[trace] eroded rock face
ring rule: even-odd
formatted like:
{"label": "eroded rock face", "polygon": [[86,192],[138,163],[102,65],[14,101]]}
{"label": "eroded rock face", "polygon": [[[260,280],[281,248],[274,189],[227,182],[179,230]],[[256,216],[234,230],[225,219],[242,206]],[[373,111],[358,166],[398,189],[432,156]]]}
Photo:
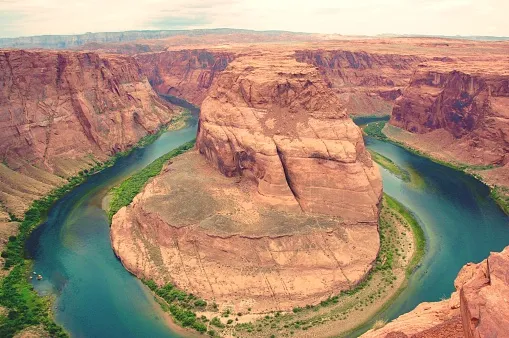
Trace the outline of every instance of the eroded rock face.
{"label": "eroded rock face", "polygon": [[167,94],[184,98],[188,101],[196,105],[200,105],[206,95],[208,90],[217,74],[224,70],[228,64],[234,57],[234,53],[202,50],[183,50],[179,51],[167,51],[156,53],[150,53],[140,54],[135,56],[140,65],[144,75],[146,75],[154,89],[160,94]]}
{"label": "eroded rock face", "polygon": [[[397,102],[394,108],[390,123],[413,133],[425,134],[438,130],[444,130],[452,135],[455,140],[449,147],[458,161],[477,164],[493,164],[502,165],[508,163],[509,143],[509,76],[495,74],[490,72],[480,73],[474,73],[470,71],[446,70],[437,70],[431,65],[415,73],[410,84],[403,92],[403,96]],[[465,66],[457,65],[460,69]]]}
{"label": "eroded rock face", "polygon": [[455,281],[456,291],[452,294],[450,299],[434,303],[422,303],[414,310],[397,318],[397,319],[378,330],[372,330],[361,336],[366,338],[381,337],[462,337],[470,338],[489,337],[507,337],[509,330],[509,247],[506,247],[501,253],[491,253],[487,259],[478,264],[469,263],[463,267]]}
{"label": "eroded rock face", "polygon": [[372,268],[380,246],[377,223],[378,207],[381,195],[381,177],[365,148],[360,130],[346,115],[338,99],[323,82],[319,73],[310,65],[298,62],[290,55],[254,53],[231,62],[213,84],[202,106],[196,150],[177,157],[126,207],[121,209],[113,218],[111,229],[112,246],[124,265],[140,278],[150,278],[161,284],[170,282],[187,291],[241,313],[250,308],[256,313],[283,310],[315,303],[359,283]]}
{"label": "eroded rock face", "polygon": [[60,177],[67,177],[90,165],[132,145],[140,139],[171,119],[173,112],[155,93],[141,73],[134,59],[126,56],[100,55],[94,53],[6,50],[0,52],[0,155],[4,164],[0,169],[3,184],[0,193],[0,199],[10,210],[16,204],[25,205],[65,181]]}
{"label": "eroded rock face", "polygon": [[410,79],[418,64],[426,60],[424,56],[399,54],[377,53],[351,50],[301,50],[295,52],[296,60],[306,62],[317,67],[330,88],[345,102],[349,114],[356,115],[384,114],[390,115],[393,103],[401,94],[401,90],[408,85]]}
{"label": "eroded rock face", "polygon": [[365,148],[360,130],[347,116],[340,102],[326,85],[317,71],[307,65],[278,55],[262,55],[237,58],[220,76],[202,105],[197,143],[198,150],[226,176],[240,175],[254,179],[257,183],[259,194],[284,202],[290,208],[299,208],[306,212],[339,216],[346,220],[354,221],[377,222],[378,205],[381,195],[381,181],[379,173]]}

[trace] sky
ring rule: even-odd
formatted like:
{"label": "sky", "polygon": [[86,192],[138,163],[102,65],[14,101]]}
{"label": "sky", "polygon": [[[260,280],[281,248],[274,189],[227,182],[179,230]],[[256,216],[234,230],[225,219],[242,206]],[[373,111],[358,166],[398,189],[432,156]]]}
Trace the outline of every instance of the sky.
{"label": "sky", "polygon": [[282,30],[318,33],[335,33],[348,35],[407,34],[445,35],[474,35],[509,36],[509,0],[288,0],[87,0],[0,0],[0,37],[12,37],[51,34],[78,34],[93,32],[162,29],[235,28],[262,30]]}

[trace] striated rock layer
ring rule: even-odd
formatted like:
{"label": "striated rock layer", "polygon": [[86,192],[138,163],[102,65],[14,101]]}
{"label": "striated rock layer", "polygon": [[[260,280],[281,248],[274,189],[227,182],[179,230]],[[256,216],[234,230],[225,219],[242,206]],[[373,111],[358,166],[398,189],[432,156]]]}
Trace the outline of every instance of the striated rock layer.
{"label": "striated rock layer", "polygon": [[[495,70],[462,70],[466,65],[455,64],[452,71],[450,68],[442,69],[433,64],[415,73],[409,86],[404,90],[403,95],[394,108],[390,123],[413,133],[426,134],[440,129],[451,135],[451,143],[444,149],[453,153],[456,160],[472,164],[487,164],[502,165],[508,163],[509,143],[509,75]],[[436,138],[437,143],[444,138]]]}
{"label": "striated rock layer", "polygon": [[330,91],[314,68],[304,63],[298,63],[290,55],[252,54],[233,61],[215,81],[202,106],[196,151],[179,156],[164,169],[163,173],[150,182],[128,207],[122,208],[113,218],[111,230],[112,246],[124,265],[140,278],[150,278],[161,284],[170,282],[187,291],[237,311],[266,312],[276,310],[290,310],[294,307],[318,302],[360,282],[372,268],[380,246],[377,226],[378,206],[381,196],[381,177],[364,146],[360,130],[345,114],[338,99]]}
{"label": "striated rock layer", "polygon": [[197,149],[226,176],[242,175],[255,180],[260,194],[282,201],[290,208],[299,207],[303,211],[342,216],[345,220],[376,222],[381,189],[381,179],[378,171],[365,148],[360,130],[348,117],[340,102],[327,87],[316,70],[306,65],[284,57],[264,54],[237,59],[223,72],[203,103],[197,140]]}
{"label": "striated rock layer", "polygon": [[463,267],[455,281],[456,291],[452,294],[450,299],[434,303],[422,303],[413,311],[403,315],[380,329],[370,331],[363,335],[364,338],[387,337],[464,337],[468,338],[481,337],[509,337],[509,246],[500,253],[491,253],[487,259],[478,264],[469,263]]}
{"label": "striated rock layer", "polygon": [[419,63],[428,59],[423,56],[399,54],[379,53],[351,50],[302,50],[296,51],[295,56],[298,61],[309,63],[317,67],[327,83],[346,104],[349,113],[353,115],[390,115],[394,101],[400,96],[403,88],[407,86],[412,74]]}
{"label": "striated rock layer", "polygon": [[7,208],[19,214],[33,200],[45,194],[55,186],[64,183],[63,179],[120,150],[124,150],[171,119],[173,112],[164,102],[159,99],[147,80],[141,73],[136,61],[132,57],[107,55],[102,56],[94,53],[5,50],[0,52],[0,153],[3,163],[0,167],[0,176],[2,183],[0,190],[0,199]]}
{"label": "striated rock layer", "polygon": [[152,86],[159,94],[170,95],[181,97],[196,105],[200,105],[217,74],[225,69],[229,62],[233,60],[235,54],[226,52],[199,50],[183,50],[179,51],[167,51],[156,53],[151,53],[139,54],[135,56],[141,67],[143,74],[147,76]]}

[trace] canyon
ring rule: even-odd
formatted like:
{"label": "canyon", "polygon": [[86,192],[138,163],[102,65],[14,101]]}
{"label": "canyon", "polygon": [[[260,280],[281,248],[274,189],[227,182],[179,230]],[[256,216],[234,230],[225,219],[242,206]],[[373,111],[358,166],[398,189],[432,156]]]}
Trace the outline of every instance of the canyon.
{"label": "canyon", "polygon": [[214,300],[223,310],[227,305],[234,312],[247,312],[248,308],[257,313],[289,309],[326,299],[333,291],[346,290],[360,282],[372,268],[379,246],[377,223],[382,188],[380,175],[364,145],[360,129],[353,123],[314,67],[296,61],[289,55],[255,53],[236,58],[216,79],[202,105],[196,145],[197,150],[180,156],[167,165],[162,174],[149,183],[128,207],[124,207],[113,217],[111,233],[113,248],[127,269],[141,278],[154,280],[161,285],[170,282],[182,289],[208,300]]}
{"label": "canyon", "polygon": [[2,50],[0,55],[0,154],[2,161],[0,168],[1,185],[0,192],[0,201],[9,212],[20,217],[33,200],[42,197],[55,187],[64,184],[67,178],[102,161],[120,151],[126,150],[144,136],[155,131],[161,126],[169,122],[175,114],[168,103],[159,98],[141,72],[135,60],[129,56],[111,55],[101,55],[94,53],[9,50]]}
{"label": "canyon", "polygon": [[[404,90],[401,98],[397,100],[390,122],[390,126],[386,128],[386,134],[390,137],[438,158],[446,161],[469,166],[489,184],[509,187],[509,159],[507,155],[509,151],[509,77],[507,60],[500,60],[488,64],[466,64],[462,62],[456,62],[445,65],[430,64],[420,68],[413,76],[410,85]],[[396,129],[391,126],[403,129]]]}
{"label": "canyon", "polygon": [[[17,220],[34,200],[40,198],[72,176],[133,146],[137,141],[169,122],[180,111],[159,96],[181,97],[202,108],[195,150],[169,161],[159,176],[150,181],[132,203],[114,215],[111,231],[112,247],[127,269],[140,278],[152,279],[161,285],[171,282],[181,289],[235,311],[263,313],[316,304],[363,281],[373,267],[381,246],[377,226],[382,190],[380,173],[366,150],[360,129],[350,120],[350,116],[392,115],[383,132],[389,137],[433,157],[465,167],[491,186],[509,187],[509,72],[509,43],[467,41],[426,38],[331,39],[315,35],[274,34],[271,38],[245,32],[232,39],[228,33],[158,36],[105,34],[82,39],[70,38],[60,45],[51,39],[21,39],[18,46],[71,47],[81,51],[0,50],[0,192],[0,236],[5,246],[8,237],[16,234]],[[414,311],[370,333],[366,337],[480,337],[504,333],[493,328],[507,328],[507,266],[509,250],[505,250],[478,264],[469,264],[459,273],[451,300],[422,304]]]}

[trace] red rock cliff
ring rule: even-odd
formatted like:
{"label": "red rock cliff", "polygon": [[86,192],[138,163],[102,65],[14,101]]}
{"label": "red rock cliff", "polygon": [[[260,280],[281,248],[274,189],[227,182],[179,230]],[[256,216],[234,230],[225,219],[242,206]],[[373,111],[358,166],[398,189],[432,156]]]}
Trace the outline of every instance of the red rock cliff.
{"label": "red rock cliff", "polygon": [[226,67],[233,59],[233,54],[225,52],[214,52],[203,50],[183,50],[181,51],[168,51],[156,53],[148,53],[136,55],[135,57],[139,63],[143,72],[148,78],[155,90],[160,94],[168,94],[181,97],[196,105],[200,105],[206,95],[208,89],[219,72],[223,71]]}
{"label": "red rock cliff", "polygon": [[362,51],[336,50],[300,50],[295,53],[296,59],[302,62],[306,62],[317,67],[327,83],[347,104],[348,112],[352,114],[390,114],[392,107],[392,102],[401,95],[401,89],[407,85],[412,74],[418,64],[426,59],[422,56],[375,53],[369,53]]}
{"label": "red rock cliff", "polygon": [[361,337],[367,338],[412,337],[432,338],[445,337],[464,337],[468,338],[493,337],[509,337],[509,246],[500,253],[491,253],[487,259],[478,264],[468,264],[463,267],[455,281],[456,291],[452,294],[450,299],[435,303],[422,303],[413,311],[401,316],[381,329],[371,330]]}
{"label": "red rock cliff", "polygon": [[373,267],[380,247],[378,228],[378,210],[382,189],[380,173],[365,148],[361,131],[345,113],[340,101],[326,85],[318,71],[308,64],[296,62],[291,53],[253,52],[236,58],[214,81],[202,105],[196,150],[177,157],[135,197],[130,205],[121,209],[112,219],[111,236],[113,249],[127,269],[141,278],[150,278],[161,285],[170,282],[182,289],[209,300],[213,299],[220,307],[231,306],[234,312],[252,311],[258,313],[281,310],[290,311],[293,307],[319,303],[331,295],[353,287],[363,280]]}
{"label": "red rock cliff", "polygon": [[413,133],[424,134],[437,130],[443,130],[451,134],[456,144],[462,143],[457,152],[457,160],[469,163],[476,161],[472,157],[479,158],[482,164],[504,164],[508,162],[509,142],[509,75],[499,74],[488,72],[481,73],[470,71],[446,70],[437,70],[433,67],[427,67],[419,70],[414,75],[409,86],[404,90],[402,98],[398,100],[394,108],[390,123],[395,126],[405,129]]}
{"label": "red rock cliff", "polygon": [[0,52],[0,155],[4,163],[0,171],[4,183],[0,192],[1,201],[8,206],[25,204],[62,182],[62,178],[71,175],[93,163],[93,158],[103,160],[108,156],[137,142],[140,138],[157,129],[160,125],[169,121],[173,113],[152,89],[133,58],[125,56],[99,55],[95,53],[5,50]]}
{"label": "red rock cliff", "polygon": [[381,195],[381,181],[379,173],[365,148],[360,130],[348,117],[339,100],[324,83],[320,74],[314,68],[281,55],[263,55],[240,57],[230,64],[217,80],[202,105],[197,144],[198,149],[226,176],[240,175],[249,177],[257,181],[259,194],[273,197],[306,211],[340,216],[348,220],[377,222],[378,206]]}

